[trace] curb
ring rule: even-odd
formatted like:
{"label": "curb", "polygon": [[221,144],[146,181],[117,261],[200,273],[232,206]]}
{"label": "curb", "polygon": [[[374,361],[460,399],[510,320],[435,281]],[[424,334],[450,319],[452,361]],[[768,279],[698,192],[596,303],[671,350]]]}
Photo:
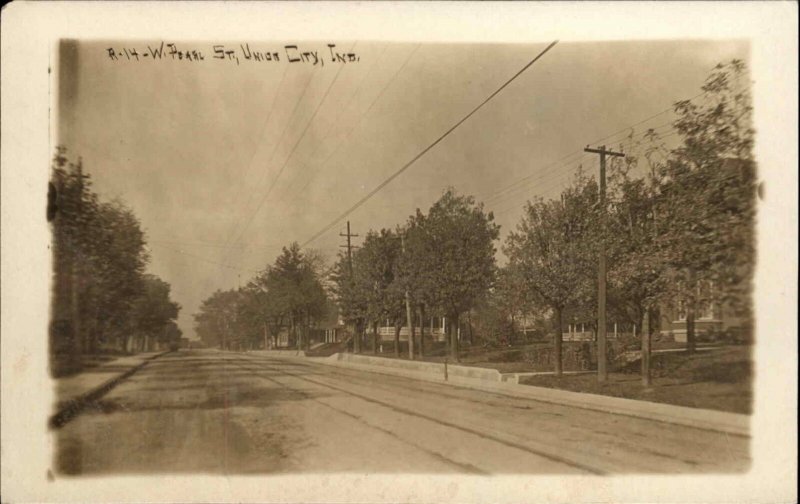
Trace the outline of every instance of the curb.
{"label": "curb", "polygon": [[129,377],[153,360],[174,351],[168,349],[167,351],[148,357],[145,360],[124,372],[112,378],[100,385],[74,398],[70,399],[54,414],[49,418],[48,425],[50,429],[58,429],[70,421],[76,416],[90,403],[97,400],[119,384],[120,382]]}
{"label": "curb", "polygon": [[513,397],[529,399],[537,401],[661,422],[745,437],[750,437],[750,415],[672,405],[668,404],[584,393],[498,381],[490,381],[473,378],[450,376],[448,380],[430,373],[372,365],[359,364],[334,360],[332,355],[330,358],[304,358],[309,362],[313,362],[328,366],[359,370],[381,374],[398,376],[447,385],[459,386]]}

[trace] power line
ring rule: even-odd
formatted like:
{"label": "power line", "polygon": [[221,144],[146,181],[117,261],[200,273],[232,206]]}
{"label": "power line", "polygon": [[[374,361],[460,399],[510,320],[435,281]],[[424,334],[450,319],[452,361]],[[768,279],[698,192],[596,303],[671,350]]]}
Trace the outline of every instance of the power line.
{"label": "power line", "polygon": [[[296,102],[278,140],[274,145],[271,153],[269,159],[266,164],[268,166],[270,165],[277,151],[277,147],[282,143],[286,133],[297,111],[299,106],[306,94],[314,74],[310,73],[305,85],[302,93]],[[250,192],[246,203],[242,210],[246,210],[252,200],[256,188],[259,187],[266,176],[268,172],[265,170],[262,174],[257,183],[253,186],[254,190]],[[235,235],[238,228],[238,221],[226,241],[226,245],[229,243],[231,238]],[[230,256],[231,255],[226,255],[224,261],[226,264]]]}
{"label": "power line", "polygon": [[[404,62],[373,100],[370,104],[365,112],[360,117],[358,121],[348,132],[345,139],[331,153],[320,166],[320,168],[327,164],[351,136],[354,131],[359,127],[377,102],[383,94],[390,86],[393,81],[401,72],[422,44],[418,44],[409,54]],[[310,177],[304,186],[298,192],[302,192],[308,185],[311,181]]]}
{"label": "power line", "polygon": [[[634,128],[666,113],[675,110],[673,105],[642,120],[619,130],[605,137],[594,140],[591,144],[602,142]],[[541,173],[535,173],[525,176],[483,199],[487,202],[510,190],[516,190],[515,187],[523,183],[536,181],[537,174],[541,177]],[[576,162],[586,157],[583,153],[582,149],[578,149],[544,166],[542,170],[556,165],[560,162],[581,153],[581,157],[571,162]],[[657,130],[665,126],[671,126],[661,134],[674,128],[672,125],[674,121],[670,121],[648,129]],[[692,101],[707,93],[704,91],[684,101]],[[660,138],[668,138],[675,134],[671,134]],[[561,166],[565,165],[561,162]]]}
{"label": "power line", "polygon": [[[520,195],[511,195],[518,191],[527,189],[527,186],[533,183],[562,179],[563,172],[552,170],[551,171],[535,173],[522,178],[488,197],[482,200],[487,204],[492,203],[496,204],[511,200]],[[565,160],[576,155],[578,153],[572,153],[555,161],[542,168],[555,167],[558,169],[564,168],[571,164],[579,163],[590,156],[585,153],[574,159],[557,164],[561,160]],[[659,136],[659,139],[668,138],[676,133],[664,136],[662,134],[675,128],[669,122],[652,128]],[[634,148],[634,142],[641,143],[642,139],[629,138],[625,138],[618,144],[622,146],[629,146],[625,149],[630,149]],[[661,132],[657,130],[666,126],[670,126]],[[567,174],[571,174],[577,167],[572,169]]]}
{"label": "power line", "polygon": [[555,45],[558,41],[553,41],[541,52],[487,98],[432,143],[375,188],[369,193],[327,225],[308,240],[300,246],[304,247],[315,240],[334,226],[340,221],[359,207],[406,170],[415,162],[423,156],[468,119],[512,82],[520,75],[537,61]]}
{"label": "power line", "polygon": [[260,273],[260,271],[240,268],[228,265],[200,256],[187,252],[183,250],[177,249],[163,245],[164,244],[155,243],[158,247],[175,252],[179,253],[186,256],[208,263],[235,270],[256,273]]}
{"label": "power line", "polygon": [[[348,131],[343,139],[339,143],[335,149],[327,156],[317,169],[324,167],[339,151],[346,143],[352,134],[364,121],[373,107],[402,71],[422,44],[418,44],[408,55],[392,76],[375,96],[368,107],[360,116],[356,122]],[[293,194],[300,194],[309,184],[313,177],[309,177],[305,184],[297,191]],[[354,92],[351,98],[355,97],[356,93]],[[284,197],[281,201],[285,201]],[[331,131],[333,127],[328,130]]]}
{"label": "power line", "polygon": [[[272,116],[278,96],[288,71],[287,70],[290,65],[284,65],[284,69],[281,80],[273,97],[267,117],[262,126],[257,138],[262,138],[265,130]],[[247,177],[252,169],[253,161],[258,150],[259,140],[253,148],[253,152],[248,162],[247,169],[242,177],[242,181],[246,181]]]}
{"label": "power line", "polygon": [[[544,178],[552,182],[539,187],[538,185],[536,195],[543,196],[560,185],[564,186],[569,178],[575,174],[583,165],[579,165],[565,172],[553,172],[549,175],[559,175],[554,178],[550,177]],[[620,144],[624,146],[626,145],[625,150],[629,152],[635,152],[635,149],[642,149],[642,139],[635,139],[631,138]],[[503,215],[512,210],[519,208],[519,204],[517,203],[493,212],[495,216]],[[520,194],[495,201],[495,205],[515,200]],[[671,133],[666,135],[659,135],[658,139],[661,140],[672,137],[678,134],[676,130]],[[666,159],[663,146],[655,150],[662,159]],[[589,155],[587,154],[572,162],[580,161]],[[675,128],[668,128],[665,132],[670,130]],[[521,186],[511,192],[524,187]],[[566,167],[566,164],[561,165]]]}
{"label": "power line", "polygon": [[[389,44],[386,44],[376,60],[370,67],[363,77],[359,82],[343,107],[339,111],[334,119],[330,121],[329,126],[324,137],[309,158],[312,159],[322,150],[322,147],[331,135],[332,131],[334,131],[334,127],[345,112],[355,101],[356,96],[378,65],[388,48]],[[295,182],[300,178],[299,173],[290,183],[288,187],[291,190]],[[298,194],[306,187],[302,187],[300,191],[296,191],[294,194]],[[363,118],[363,113],[361,117]],[[336,150],[338,151],[338,146]]]}
{"label": "power line", "polygon": [[[549,175],[540,171],[523,177],[485,198],[484,201],[490,201],[524,183],[533,182]],[[546,165],[539,170],[543,170],[555,166],[563,166],[566,164],[580,161],[588,156],[580,148]],[[656,114],[645,120],[625,128],[613,134],[593,142],[593,144],[609,139],[636,126],[644,123],[670,110],[668,109],[658,114]],[[671,122],[657,126],[655,129],[658,129],[664,126],[671,125]],[[579,155],[577,159],[567,162],[566,159]]]}
{"label": "power line", "polygon": [[[250,216],[241,230],[238,237],[233,243],[238,243],[242,237],[255,216],[260,210],[274,188],[299,145],[305,137],[310,127],[317,115],[323,104],[326,100],[331,90],[337,81],[345,65],[341,65],[325,92],[322,98],[318,104],[300,136],[293,146],[289,154],[284,161],[269,187],[264,196],[260,201],[255,210]],[[351,49],[355,47],[355,42]]]}

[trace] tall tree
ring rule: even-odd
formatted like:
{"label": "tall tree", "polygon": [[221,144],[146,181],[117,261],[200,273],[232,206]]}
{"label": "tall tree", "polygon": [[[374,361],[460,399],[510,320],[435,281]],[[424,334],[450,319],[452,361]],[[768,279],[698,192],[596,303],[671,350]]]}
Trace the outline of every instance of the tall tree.
{"label": "tall tree", "polygon": [[411,302],[416,308],[420,324],[420,330],[417,351],[420,356],[425,356],[425,329],[427,317],[431,311],[436,309],[436,294],[435,287],[437,279],[434,270],[437,252],[434,248],[434,243],[430,235],[431,227],[426,225],[426,217],[418,208],[415,214],[409,218],[403,231],[405,240],[403,252],[398,259],[396,276],[399,288],[408,290]]}
{"label": "tall tree", "polygon": [[207,346],[217,346],[221,349],[229,349],[235,337],[234,326],[238,310],[238,296],[235,290],[224,291],[218,290],[202,302],[199,311],[194,316],[196,332]]}
{"label": "tall tree", "polygon": [[636,166],[639,160],[629,155],[626,159],[627,166],[618,166],[612,171],[610,200],[608,244],[612,259],[609,271],[610,298],[614,300],[618,319],[629,320],[641,328],[642,379],[645,386],[651,385],[649,361],[652,323],[652,313],[664,299],[664,294],[669,289],[669,272],[663,251],[659,244],[659,233],[665,223],[659,223],[656,196],[659,182],[655,174],[658,166],[648,157],[650,168],[649,175],[642,179],[630,178],[629,169]]}
{"label": "tall tree", "polygon": [[148,288],[144,271],[149,258],[145,250],[145,237],[138,221],[132,211],[118,200],[98,205],[95,229],[92,236],[89,275],[93,296],[83,298],[91,301],[93,308],[91,312],[94,330],[90,335],[90,346],[88,350],[93,350],[99,337],[114,337],[124,347],[126,339],[136,324],[135,304]]}
{"label": "tall tree", "polygon": [[542,300],[552,309],[553,315],[555,374],[560,376],[563,370],[562,363],[563,310],[569,306],[588,307],[594,298],[594,279],[596,275],[595,244],[597,239],[598,205],[597,184],[592,180],[579,176],[573,185],[565,191],[559,201],[533,200],[526,205],[524,215],[516,230],[508,235],[504,250],[510,261],[510,265],[517,273],[528,295]]}
{"label": "tall tree", "polygon": [[303,254],[296,242],[288,247],[284,247],[281,254],[267,271],[265,281],[265,285],[268,296],[268,303],[272,305],[272,309],[281,314],[288,319],[290,331],[290,338],[299,349],[307,346],[310,327],[318,319],[324,315],[327,297],[323,286],[315,268],[315,263]]}
{"label": "tall tree", "polygon": [[178,304],[170,300],[170,285],[154,275],[145,275],[144,280],[144,291],[133,305],[134,317],[136,324],[136,333],[139,337],[139,350],[146,351],[153,350],[154,343],[159,340],[163,340],[170,323],[177,319],[180,308]]}
{"label": "tall tree", "polygon": [[[357,257],[354,274],[356,287],[366,292],[367,316],[372,321],[374,329],[382,320],[389,320],[395,328],[395,335],[394,344],[395,354],[399,356],[399,333],[405,317],[405,304],[404,289],[396,278],[398,260],[401,254],[401,240],[397,233],[383,228],[380,232],[370,231],[366,236]],[[374,331],[372,344],[374,353],[378,344],[376,333]]]}
{"label": "tall tree", "polygon": [[673,123],[682,141],[672,152],[661,173],[658,210],[667,222],[659,240],[674,273],[674,285],[681,287],[678,295],[686,305],[687,351],[692,353],[696,347],[695,318],[700,303],[726,303],[746,311],[749,305],[749,295],[755,254],[754,229],[756,190],[755,165],[752,152],[754,133],[751,116],[750,84],[745,66],[741,61],[734,60],[727,64],[720,64],[711,73],[702,88],[705,93],[702,104],[687,100],[675,103],[678,119]]}
{"label": "tall tree", "polygon": [[420,224],[424,229],[424,234],[429,242],[427,246],[430,253],[425,265],[431,268],[427,277],[431,286],[433,302],[448,320],[448,327],[451,357],[458,361],[458,338],[457,331],[460,315],[470,310],[486,295],[495,280],[495,242],[499,236],[499,226],[495,224],[493,214],[484,211],[483,204],[476,204],[474,197],[458,195],[453,189],[448,189],[431,208]]}
{"label": "tall tree", "polygon": [[145,248],[145,237],[138,220],[132,210],[119,201],[102,202],[92,189],[91,178],[84,170],[82,162],[69,163],[65,147],[59,147],[53,162],[52,194],[48,211],[53,227],[54,282],[51,333],[51,353],[56,361],[69,353],[72,371],[80,368],[80,354],[97,352],[100,345],[117,340],[121,346],[135,325],[133,304],[143,291],[143,273],[149,258]]}
{"label": "tall tree", "polygon": [[[354,277],[354,273],[351,269],[351,264],[345,254],[340,253],[329,276],[332,284],[331,290],[343,320],[352,328],[353,348],[356,353],[361,351],[360,344],[368,318],[368,307],[367,292],[357,287]],[[353,261],[360,264],[360,249],[353,254]]]}

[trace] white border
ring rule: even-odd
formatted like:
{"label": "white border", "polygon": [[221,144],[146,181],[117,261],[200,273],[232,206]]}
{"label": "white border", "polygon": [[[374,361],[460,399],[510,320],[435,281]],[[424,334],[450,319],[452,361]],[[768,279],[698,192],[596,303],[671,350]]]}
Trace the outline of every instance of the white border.
{"label": "white border", "polygon": [[[4,502],[131,501],[176,502],[358,502],[491,502],[788,502],[797,500],[797,119],[797,4],[785,2],[647,3],[643,2],[471,3],[156,3],[45,2],[8,4],[2,12],[2,335],[2,497]],[[136,38],[182,40],[349,40],[525,42],[693,38],[746,39],[751,42],[758,161],[767,194],[759,209],[759,259],[757,275],[757,371],[752,470],[748,474],[731,476],[675,476],[559,477],[503,476],[477,478],[418,475],[308,475],[273,477],[176,476],[46,480],[53,442],[44,429],[52,392],[46,370],[46,328],[49,299],[49,235],[44,216],[45,191],[52,151],[48,137],[48,59],[59,38]]]}

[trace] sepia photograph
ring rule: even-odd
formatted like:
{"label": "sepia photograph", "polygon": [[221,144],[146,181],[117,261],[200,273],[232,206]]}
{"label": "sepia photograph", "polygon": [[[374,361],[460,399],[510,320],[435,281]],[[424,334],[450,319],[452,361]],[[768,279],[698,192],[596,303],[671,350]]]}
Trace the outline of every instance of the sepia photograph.
{"label": "sepia photograph", "polygon": [[[43,319],[25,338],[37,338],[47,395],[37,396],[47,453],[46,480],[76,483],[123,477],[297,477],[302,481],[339,476],[484,478],[593,477],[747,477],[754,469],[759,354],[775,347],[760,310],[758,271],[773,260],[762,216],[776,168],[758,154],[763,139],[754,43],[748,37],[628,37],[623,40],[532,37],[529,41],[393,39],[364,36],[107,36],[58,35],[48,47],[47,167],[35,168],[47,181],[38,193],[48,262],[41,268]],[[432,501],[474,501],[456,488]],[[381,500],[416,500],[389,492]],[[796,322],[782,337],[797,339]],[[796,263],[789,274],[796,297]]]}
{"label": "sepia photograph", "polygon": [[755,211],[758,195],[747,44],[735,42],[640,42],[520,44],[218,43],[62,40],[58,52],[58,132],[51,187],[54,271],[50,350],[56,387],[57,470],[65,474],[170,471],[244,472],[397,471],[492,473],[744,472],[748,467],[748,416],[751,411],[752,288]]}

